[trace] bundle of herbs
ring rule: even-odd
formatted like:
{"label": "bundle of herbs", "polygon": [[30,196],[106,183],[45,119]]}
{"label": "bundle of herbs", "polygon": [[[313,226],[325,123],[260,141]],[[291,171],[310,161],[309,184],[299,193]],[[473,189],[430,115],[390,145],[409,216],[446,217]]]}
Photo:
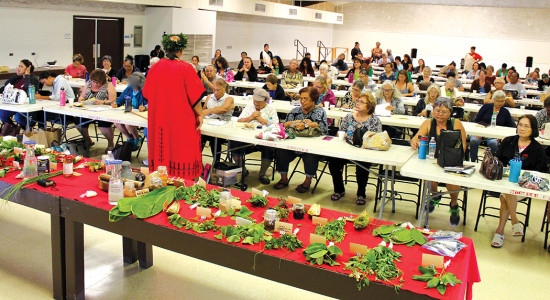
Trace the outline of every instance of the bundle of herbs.
{"label": "bundle of herbs", "polygon": [[411,278],[418,281],[427,282],[426,288],[436,288],[441,295],[445,295],[447,284],[454,287],[457,283],[462,285],[462,281],[456,278],[456,277],[453,273],[445,272],[445,268],[438,274],[436,269],[431,267],[427,267],[419,266],[418,269],[422,275],[415,275]]}
{"label": "bundle of herbs", "polygon": [[198,203],[202,207],[210,207],[219,208],[219,191],[215,189],[209,191],[201,185],[193,185],[193,186],[182,188],[183,190],[176,195],[176,198],[186,200],[185,203],[191,205]]}
{"label": "bundle of herbs", "polygon": [[[349,276],[355,278],[358,282],[357,286],[360,291],[363,286],[368,286],[370,282],[368,276],[374,274],[377,280],[389,282],[391,284],[395,287],[397,292],[401,288],[403,280],[403,271],[396,266],[395,261],[400,262],[401,254],[389,248],[380,245],[369,250],[365,255],[351,257],[348,263],[344,263],[345,267],[344,270],[349,270],[352,272]],[[391,280],[397,279],[398,277],[401,284],[397,285],[391,282]]]}
{"label": "bundle of herbs", "polygon": [[210,220],[193,222],[182,217],[178,214],[174,214],[168,217],[169,223],[173,225],[178,228],[184,228],[187,230],[192,230],[198,233],[205,233],[211,230],[215,232],[220,230],[220,226],[216,225],[215,226],[216,218]]}
{"label": "bundle of herbs", "polygon": [[259,195],[254,195],[248,200],[246,201],[250,203],[255,207],[263,207],[267,206],[268,202],[267,198],[263,196]]}
{"label": "bundle of herbs", "polygon": [[347,234],[345,230],[344,231],[345,221],[342,219],[336,219],[329,222],[323,225],[319,226],[315,229],[315,234],[324,236],[327,240],[337,242],[341,242]]}
{"label": "bundle of herbs", "polygon": [[284,234],[279,237],[273,237],[269,240],[265,242],[265,244],[264,249],[268,250],[275,249],[281,249],[286,248],[290,251],[294,251],[299,248],[303,248],[303,243],[298,239],[296,235],[292,234]]}
{"label": "bundle of herbs", "polygon": [[57,172],[42,174],[41,175],[34,177],[25,179],[11,187],[5,190],[1,193],[0,194],[0,198],[4,199],[7,201],[11,200],[16,194],[19,191],[25,186],[31,184],[35,183],[39,180],[44,179],[46,179],[60,175],[64,172],[62,170]]}
{"label": "bundle of herbs", "polygon": [[253,223],[243,226],[235,226],[229,225],[220,228],[221,233],[213,237],[222,241],[225,236],[227,242],[234,243],[238,243],[251,245],[259,243],[261,241],[265,241],[271,238],[271,233],[265,230],[263,224],[258,224]]}
{"label": "bundle of herbs", "polygon": [[337,266],[341,265],[336,261],[337,256],[343,255],[342,251],[338,247],[333,245],[328,247],[322,243],[311,243],[303,252],[304,257],[305,255],[307,261],[312,265],[319,265],[326,264],[332,266]]}

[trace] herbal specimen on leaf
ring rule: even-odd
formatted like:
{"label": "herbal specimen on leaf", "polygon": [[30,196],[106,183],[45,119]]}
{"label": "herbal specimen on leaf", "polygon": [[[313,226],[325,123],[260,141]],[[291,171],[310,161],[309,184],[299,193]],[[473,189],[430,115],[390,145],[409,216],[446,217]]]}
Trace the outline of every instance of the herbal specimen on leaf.
{"label": "herbal specimen on leaf", "polygon": [[403,284],[397,285],[390,281],[399,278],[399,282],[403,282],[402,276],[404,272],[396,266],[395,261],[400,262],[401,254],[389,248],[380,245],[369,250],[364,256],[355,256],[351,258],[348,263],[344,263],[345,267],[344,270],[349,270],[352,272],[349,277],[354,277],[358,282],[358,288],[360,291],[363,286],[368,286],[370,282],[368,276],[374,274],[376,279],[381,281],[385,281],[395,286],[397,292]]}
{"label": "herbal specimen on leaf", "polygon": [[446,293],[447,285],[455,286],[457,283],[462,285],[462,281],[456,278],[456,277],[453,273],[445,272],[445,268],[438,274],[435,268],[419,266],[418,269],[422,275],[416,275],[412,276],[412,280],[427,282],[426,288],[436,288],[438,292],[442,295]]}

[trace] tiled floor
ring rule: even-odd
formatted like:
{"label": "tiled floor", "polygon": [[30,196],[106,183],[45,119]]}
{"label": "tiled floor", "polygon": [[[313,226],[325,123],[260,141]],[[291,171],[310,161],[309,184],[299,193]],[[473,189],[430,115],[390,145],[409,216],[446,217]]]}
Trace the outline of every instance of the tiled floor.
{"label": "tiled floor", "polygon": [[[141,270],[135,265],[123,265],[121,257],[121,240],[118,236],[86,225],[85,231],[86,297],[90,299],[203,299],[325,299],[319,295],[259,278],[155,247],[154,252],[154,266],[147,270]],[[509,226],[506,232],[507,236],[502,250],[490,248],[490,241],[498,220],[491,218],[481,219],[478,232],[473,232],[480,196],[480,191],[470,191],[467,226],[450,227],[448,208],[441,206],[431,216],[431,228],[463,231],[464,235],[474,240],[482,281],[474,286],[474,299],[549,299],[546,285],[550,280],[550,254],[542,248],[544,237],[540,229],[545,202],[534,199],[525,244],[518,238],[512,238]],[[51,271],[49,215],[14,204],[1,204],[0,212],[0,299],[51,299]],[[269,186],[263,186],[256,180],[257,168],[251,166],[248,181],[249,186],[268,190],[274,195],[299,195],[309,204],[316,202],[327,208],[357,214],[365,208],[371,213],[373,208],[374,188],[369,186],[367,190],[367,207],[358,207],[354,202],[354,183],[348,184],[348,194],[338,202],[332,202],[329,198],[332,193],[332,182],[330,176],[324,175],[315,194],[301,195],[293,190],[304,178],[297,174],[288,189],[277,192]],[[392,214],[390,209],[386,210],[383,219],[393,221],[414,221],[414,204],[397,201],[396,213]],[[147,153],[144,147],[139,159],[133,158],[133,166],[140,166]],[[92,157],[100,157],[104,143],[100,141],[92,153]],[[398,186],[398,190],[414,191],[414,188]]]}

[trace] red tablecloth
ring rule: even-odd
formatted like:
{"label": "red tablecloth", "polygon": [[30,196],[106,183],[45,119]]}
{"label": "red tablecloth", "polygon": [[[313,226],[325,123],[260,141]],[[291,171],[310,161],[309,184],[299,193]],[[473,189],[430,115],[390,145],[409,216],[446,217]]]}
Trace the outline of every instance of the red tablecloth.
{"label": "red tablecloth", "polygon": [[[412,280],[410,276],[419,275],[417,268],[421,263],[422,253],[434,254],[420,246],[408,247],[404,245],[394,245],[394,249],[402,254],[401,263],[396,264],[404,273],[404,282],[402,288],[419,294],[425,294],[435,298],[448,299],[472,299],[472,283],[481,282],[473,243],[471,239],[464,237],[460,240],[468,246],[460,251],[453,259],[447,271],[455,274],[464,283],[453,287],[448,287],[445,296],[441,296],[435,289],[425,289],[426,283]],[[83,175],[66,178],[60,175],[51,179],[56,182],[57,191],[34,184],[27,187],[58,196],[82,202],[92,206],[107,210],[113,207],[107,202],[108,194],[98,189],[98,177],[100,173],[92,173],[87,168],[76,171]],[[351,223],[347,222],[345,229],[347,234],[343,242],[335,244],[345,253],[336,260],[341,263],[341,266],[332,266],[323,265],[319,267],[346,274],[351,273],[344,269],[343,263],[356,254],[349,252],[349,242],[366,245],[370,248],[377,246],[383,239],[372,236],[372,228],[361,231],[356,231]],[[301,228],[297,235],[306,248],[309,243],[309,234],[314,232],[315,228],[307,217],[301,220],[294,220],[291,213],[288,222],[293,223],[295,228]],[[307,264],[301,250],[289,253],[285,250],[265,250],[265,254],[271,255]],[[251,197],[250,193],[232,190],[232,195],[240,198],[243,204],[255,213],[250,217],[257,220],[262,220],[265,208],[257,209],[244,202]],[[169,223],[165,212],[144,220],[158,225],[177,229]],[[181,201],[180,215],[185,218],[193,218],[196,214],[195,210],[190,210],[188,205]],[[328,209],[322,209],[320,216],[329,219],[335,219],[346,214]],[[234,225],[235,221],[228,217],[217,219],[216,225]],[[15,178],[15,173],[10,173],[2,180],[14,184],[20,181]],[[237,245],[256,251],[262,251],[263,243],[255,245]],[[88,190],[96,191],[98,195],[92,198],[81,198],[79,197]],[[200,235],[219,241],[212,236],[220,233],[209,232]],[[279,201],[269,197],[269,207],[274,205]],[[378,220],[374,223],[379,225],[391,223]],[[188,233],[197,234],[191,230],[187,230]],[[374,276],[370,276],[369,280],[374,280]],[[215,186],[208,186],[209,190]],[[187,182],[188,186],[193,183]]]}

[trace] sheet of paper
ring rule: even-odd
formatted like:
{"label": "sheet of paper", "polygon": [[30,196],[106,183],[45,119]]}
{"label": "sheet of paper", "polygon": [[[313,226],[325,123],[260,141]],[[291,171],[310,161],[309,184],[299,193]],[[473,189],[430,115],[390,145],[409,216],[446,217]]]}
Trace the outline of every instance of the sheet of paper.
{"label": "sheet of paper", "polygon": [[98,112],[111,110],[111,107],[92,107],[88,108],[89,111]]}
{"label": "sheet of paper", "polygon": [[391,111],[386,109],[386,108],[391,104],[386,102],[381,104],[376,105],[375,110],[375,114],[376,116],[391,117]]}

